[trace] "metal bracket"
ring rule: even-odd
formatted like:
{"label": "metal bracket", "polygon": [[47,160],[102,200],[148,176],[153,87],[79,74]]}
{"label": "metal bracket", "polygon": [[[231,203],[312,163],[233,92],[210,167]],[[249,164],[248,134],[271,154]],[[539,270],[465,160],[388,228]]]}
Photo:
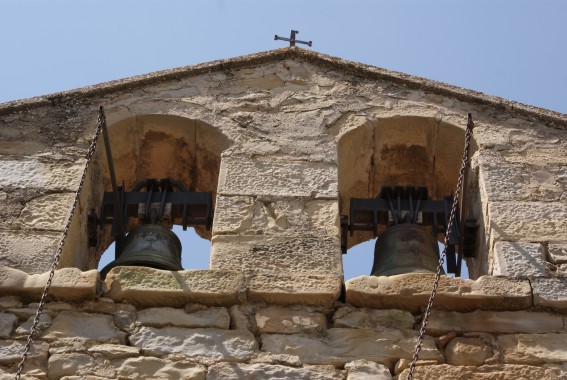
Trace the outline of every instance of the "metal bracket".
{"label": "metal bracket", "polygon": [[167,179],[148,179],[137,184],[131,192],[124,191],[123,186],[118,187],[119,201],[122,206],[121,210],[116,207],[113,192],[105,192],[100,213],[100,224],[112,224],[112,235],[118,236],[121,232],[117,222],[117,213],[121,214],[126,221],[130,217],[142,219],[143,223],[158,223],[165,217],[172,223],[179,220],[185,231],[189,225],[204,225],[207,230],[211,229],[214,211],[212,207],[212,192],[189,192],[180,182]]}
{"label": "metal bracket", "polygon": [[[446,231],[453,200],[453,196],[447,196],[440,200],[429,199],[427,187],[395,186],[383,187],[379,195],[374,199],[358,198],[350,198],[350,216],[341,215],[341,247],[343,254],[347,252],[347,230],[352,236],[355,231],[371,231],[375,237],[389,226],[402,223],[413,223],[431,227],[431,231],[435,238]],[[457,258],[456,246],[459,246],[459,259],[464,254],[466,258],[475,253],[476,219],[467,219],[464,230],[459,229],[460,212],[457,208],[457,213],[454,224],[449,237],[446,251],[447,255],[447,268],[450,273],[460,273],[460,262]],[[464,232],[465,236],[460,245],[460,238]]]}

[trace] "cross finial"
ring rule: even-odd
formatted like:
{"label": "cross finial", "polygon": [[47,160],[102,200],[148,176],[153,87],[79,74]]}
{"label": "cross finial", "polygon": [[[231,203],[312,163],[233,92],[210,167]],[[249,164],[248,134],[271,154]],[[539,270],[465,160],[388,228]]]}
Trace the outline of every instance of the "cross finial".
{"label": "cross finial", "polygon": [[296,34],[299,34],[299,31],[295,30],[291,30],[290,38],[286,38],[280,37],[277,35],[275,35],[274,40],[279,40],[288,41],[290,42],[290,46],[295,46],[296,43],[300,43],[305,44],[309,46],[312,46],[312,41],[308,41],[296,40]]}

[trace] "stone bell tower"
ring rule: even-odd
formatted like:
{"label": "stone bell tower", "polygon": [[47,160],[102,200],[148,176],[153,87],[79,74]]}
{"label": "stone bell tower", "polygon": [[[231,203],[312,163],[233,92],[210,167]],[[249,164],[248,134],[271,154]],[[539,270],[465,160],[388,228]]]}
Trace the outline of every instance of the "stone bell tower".
{"label": "stone bell tower", "polygon": [[[468,113],[473,114],[475,126],[459,219],[474,220],[465,256],[471,279],[442,275],[414,378],[512,379],[567,378],[567,277],[567,116],[460,88],[290,47],[273,51],[180,68],[0,105],[0,375],[10,377],[16,372],[59,242],[63,239],[60,259],[24,370],[26,378],[49,379],[108,378],[223,379],[230,378],[403,379],[407,375],[423,313],[435,276],[431,273],[405,273],[389,276],[363,276],[343,282],[342,251],[384,233],[406,209],[394,204],[411,204],[416,225],[437,217],[437,241],[446,227],[444,199],[456,190]],[[211,223],[195,224],[198,234],[212,242],[209,270],[166,270],[143,266],[115,266],[102,281],[96,268],[101,255],[117,235],[112,231],[117,210],[123,210],[125,230],[130,231],[147,222],[154,203],[148,188],[169,200],[153,219],[167,224],[192,225],[194,214],[176,206],[180,192],[210,194]],[[87,163],[85,157],[95,135],[99,106],[105,110],[115,176],[122,191],[116,204],[104,140],[100,138]],[[352,229],[355,199],[378,200],[376,230]],[[427,189],[418,208],[406,191],[403,199],[389,198],[384,189]],[[150,186],[146,180],[174,180],[182,187]],[[452,259],[459,261],[463,240],[456,239]],[[148,201],[132,201],[128,211],[121,206],[136,195]]]}

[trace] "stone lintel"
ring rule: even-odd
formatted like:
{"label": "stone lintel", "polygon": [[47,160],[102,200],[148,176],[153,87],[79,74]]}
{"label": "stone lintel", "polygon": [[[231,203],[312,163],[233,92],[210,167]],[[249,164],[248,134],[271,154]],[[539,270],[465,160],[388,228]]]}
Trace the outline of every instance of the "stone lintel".
{"label": "stone lintel", "polygon": [[[530,308],[532,304],[532,295],[529,280],[516,279],[503,277],[483,276],[476,280],[465,279],[442,276],[435,300],[435,309],[466,312],[478,309],[485,310],[520,310]],[[387,277],[361,276],[346,282],[346,302],[356,307],[369,307],[379,309],[401,309],[416,313],[427,304],[434,281],[435,274],[427,274],[409,273]]]}
{"label": "stone lintel", "polygon": [[[76,268],[63,268],[56,271],[48,294],[50,299],[73,301],[91,299],[95,298],[99,279],[99,273],[95,270],[83,272]],[[28,299],[39,299],[47,282],[49,276],[49,272],[30,275],[17,269],[1,266],[0,269],[0,292],[4,295],[16,295]]]}

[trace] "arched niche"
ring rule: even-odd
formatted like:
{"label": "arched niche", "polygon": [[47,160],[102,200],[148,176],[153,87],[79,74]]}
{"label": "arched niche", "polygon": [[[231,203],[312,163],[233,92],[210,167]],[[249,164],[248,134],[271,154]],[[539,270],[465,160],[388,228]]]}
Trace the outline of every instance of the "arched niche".
{"label": "arched niche", "polygon": [[[108,129],[117,183],[129,192],[138,183],[147,179],[161,179],[168,178],[181,182],[188,191],[212,192],[213,208],[216,197],[221,157],[221,153],[229,146],[229,139],[216,128],[200,121],[177,116],[149,114],[131,117],[109,124]],[[100,257],[113,240],[110,234],[110,226],[104,226],[103,233],[99,233],[97,246],[88,248],[87,225],[87,210],[94,210],[98,215],[104,192],[112,190],[104,144],[102,135],[98,143],[96,155],[89,169],[89,173],[81,194],[81,214],[75,217],[63,254],[61,266],[75,266],[84,269],[96,268]],[[196,230],[201,237],[211,240],[211,231],[199,226]],[[136,226],[137,221],[130,218],[128,224],[131,229]],[[182,221],[174,221],[177,225]]]}
{"label": "arched niche", "polygon": [[[438,200],[455,192],[462,158],[464,143],[464,128],[432,118],[412,116],[401,116],[374,120],[359,126],[342,135],[338,143],[339,206],[341,215],[350,215],[350,198],[373,198],[378,196],[383,186],[424,186],[428,188],[429,197]],[[373,238],[371,232],[357,231],[353,235],[349,234],[347,249]]]}

